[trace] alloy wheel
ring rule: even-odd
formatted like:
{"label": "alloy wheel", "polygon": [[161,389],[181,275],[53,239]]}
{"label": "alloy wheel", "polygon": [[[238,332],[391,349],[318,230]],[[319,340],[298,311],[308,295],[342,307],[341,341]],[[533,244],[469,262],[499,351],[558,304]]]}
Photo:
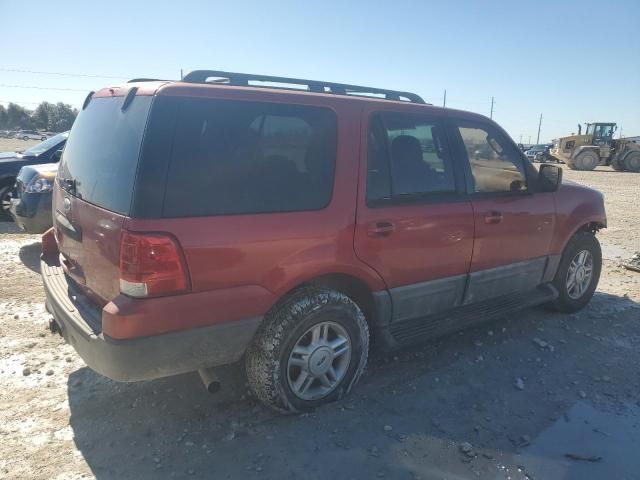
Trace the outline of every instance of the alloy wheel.
{"label": "alloy wheel", "polygon": [[303,400],[317,400],[325,397],[334,391],[346,375],[351,359],[351,340],[345,328],[334,322],[326,321],[314,325],[305,332],[296,342],[289,355],[287,366],[287,377],[289,386],[294,395]]}
{"label": "alloy wheel", "polygon": [[574,300],[579,299],[587,290],[591,282],[593,275],[593,255],[587,250],[582,250],[576,254],[570,263],[567,273],[566,284],[567,292],[568,296]]}

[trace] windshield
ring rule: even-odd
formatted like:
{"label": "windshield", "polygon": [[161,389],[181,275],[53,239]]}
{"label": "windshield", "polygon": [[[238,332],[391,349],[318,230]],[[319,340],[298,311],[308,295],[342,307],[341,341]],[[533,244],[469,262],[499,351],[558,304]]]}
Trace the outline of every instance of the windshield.
{"label": "windshield", "polygon": [[69,133],[68,131],[56,135],[30,148],[23,153],[26,155],[30,155],[37,156],[50,149],[54,147],[67,139]]}

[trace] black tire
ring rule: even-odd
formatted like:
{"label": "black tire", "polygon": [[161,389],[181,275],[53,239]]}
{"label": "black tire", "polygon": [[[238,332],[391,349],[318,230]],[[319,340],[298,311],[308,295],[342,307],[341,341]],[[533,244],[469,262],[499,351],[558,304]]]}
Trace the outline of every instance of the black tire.
{"label": "black tire", "polygon": [[623,162],[625,169],[628,171],[637,173],[640,172],[640,152],[633,152],[626,155]]}
{"label": "black tire", "polygon": [[577,170],[578,169],[573,160],[569,159],[570,160],[566,160],[565,163],[569,169],[573,170]]}
{"label": "black tire", "polygon": [[[602,264],[602,259],[601,248],[599,242],[594,234],[590,232],[579,232],[568,243],[562,255],[560,263],[554,279],[552,283],[557,290],[559,294],[558,298],[549,304],[552,309],[567,313],[572,313],[580,310],[585,307],[592,297],[596,289],[600,276]],[[591,254],[593,261],[593,270],[589,285],[578,298],[572,298],[569,293],[567,285],[567,280],[569,268],[572,261],[578,254],[585,250]]]}
{"label": "black tire", "polygon": [[589,150],[585,150],[577,155],[574,160],[574,163],[577,170],[581,170],[586,171],[595,169],[598,165],[600,161],[599,156],[593,151]]}
{"label": "black tire", "polygon": [[[245,364],[248,382],[256,396],[265,404],[279,411],[287,413],[297,413],[311,410],[323,404],[338,400],[350,391],[363,372],[367,362],[369,346],[369,330],[364,316],[358,305],[345,295],[335,291],[311,287],[306,287],[295,291],[273,308],[267,315],[247,350]],[[343,377],[329,394],[316,400],[305,400],[296,395],[289,384],[289,372],[288,360],[293,348],[309,329],[315,325],[327,321],[340,325],[349,336],[350,344],[350,360]]]}
{"label": "black tire", "polygon": [[624,171],[625,169],[625,167],[623,163],[616,158],[617,159],[615,159],[611,161],[611,166],[613,170],[618,171]]}
{"label": "black tire", "polygon": [[8,210],[6,202],[10,201],[11,195],[13,189],[13,185],[0,185],[0,221],[7,221],[12,220]]}
{"label": "black tire", "polygon": [[25,141],[29,140],[29,137],[28,136],[24,136],[22,137],[23,141]]}
{"label": "black tire", "polygon": [[41,141],[44,141],[48,138],[46,136],[42,136],[41,139]]}

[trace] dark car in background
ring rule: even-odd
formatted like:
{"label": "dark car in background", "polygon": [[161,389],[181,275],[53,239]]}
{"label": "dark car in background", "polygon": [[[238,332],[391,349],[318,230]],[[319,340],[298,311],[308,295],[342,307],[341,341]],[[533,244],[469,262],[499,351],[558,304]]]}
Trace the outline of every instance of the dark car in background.
{"label": "dark car in background", "polygon": [[25,166],[58,162],[67,139],[69,132],[68,131],[56,135],[22,152],[6,152],[0,153],[0,220],[10,220],[9,211],[11,204],[11,199],[12,193],[16,179],[21,168]]}
{"label": "dark car in background", "polygon": [[58,167],[58,163],[51,163],[26,166],[20,169],[11,200],[10,213],[18,227],[30,233],[37,234],[44,232],[52,227],[52,189]]}
{"label": "dark car in background", "polygon": [[530,149],[525,151],[525,154],[529,160],[542,162],[550,158],[550,146],[546,144],[533,145]]}

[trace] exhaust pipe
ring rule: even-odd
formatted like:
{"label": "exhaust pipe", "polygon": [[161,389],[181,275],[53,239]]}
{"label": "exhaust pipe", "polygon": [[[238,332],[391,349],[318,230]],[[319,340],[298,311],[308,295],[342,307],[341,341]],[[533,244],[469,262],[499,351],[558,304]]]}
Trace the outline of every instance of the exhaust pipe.
{"label": "exhaust pipe", "polygon": [[206,389],[209,393],[214,394],[220,391],[221,387],[221,383],[219,378],[214,368],[199,369],[198,372],[204,385]]}

